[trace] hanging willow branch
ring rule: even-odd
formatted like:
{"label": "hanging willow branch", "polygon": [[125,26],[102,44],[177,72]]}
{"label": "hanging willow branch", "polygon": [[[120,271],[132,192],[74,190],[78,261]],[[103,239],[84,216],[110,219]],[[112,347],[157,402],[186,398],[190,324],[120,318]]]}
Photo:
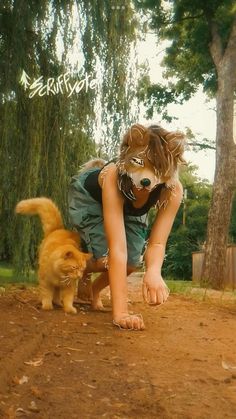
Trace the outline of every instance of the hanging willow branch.
{"label": "hanging willow branch", "polygon": [[[137,24],[130,1],[125,2],[125,9],[112,8],[112,3],[104,0],[59,0],[40,0],[36,2],[19,0],[2,0],[0,7],[0,56],[0,157],[3,164],[0,173],[0,221],[2,229],[0,239],[0,259],[13,261],[18,271],[28,274],[35,262],[37,246],[41,237],[41,226],[37,219],[24,217],[16,217],[14,213],[16,202],[22,199],[43,195],[52,198],[66,216],[67,189],[70,177],[76,172],[81,164],[96,153],[94,138],[96,133],[100,133],[102,152],[111,155],[119,142],[120,132],[134,119],[134,109],[132,105],[135,89],[135,64],[130,65],[130,50],[134,56],[135,34]],[[18,82],[23,69],[32,82],[42,76],[43,81],[69,72],[71,79],[82,79],[87,73],[93,78],[99,81],[99,89],[84,89],[73,95],[59,94],[29,97],[28,91]],[[79,66],[71,61],[71,51],[74,47],[73,60],[81,61]],[[124,4],[119,0],[113,4]],[[73,18],[77,12],[77,19]]]}
{"label": "hanging willow branch", "polygon": [[133,102],[136,91],[137,60],[135,58],[135,43],[136,39],[137,23],[131,1],[126,1],[124,6],[124,1],[108,2],[105,0],[84,0],[82,1],[77,1],[78,7],[83,10],[82,14],[84,19],[83,46],[83,50],[86,62],[95,65],[99,69],[97,74],[100,88],[98,94],[98,111],[100,119],[100,125],[101,139],[100,143],[103,151],[107,156],[112,157],[116,150],[119,143],[121,134],[127,126],[135,120],[136,112]]}

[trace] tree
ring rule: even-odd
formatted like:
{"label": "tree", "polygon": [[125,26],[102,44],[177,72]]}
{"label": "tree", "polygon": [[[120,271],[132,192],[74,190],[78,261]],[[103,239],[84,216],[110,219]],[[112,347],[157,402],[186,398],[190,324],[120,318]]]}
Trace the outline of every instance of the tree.
{"label": "tree", "polygon": [[131,0],[124,2],[112,2],[105,0],[76,0],[78,9],[85,21],[84,29],[82,37],[83,41],[83,51],[88,65],[94,64],[98,68],[97,75],[99,81],[98,102],[95,107],[100,119],[96,124],[101,125],[101,152],[110,157],[115,157],[120,141],[120,136],[131,122],[134,122],[137,114],[137,106],[135,106],[136,84],[136,77],[138,65],[135,49],[139,26]]}
{"label": "tree", "polygon": [[207,236],[204,265],[202,275],[202,281],[217,289],[221,289],[226,273],[226,266],[225,262],[232,203],[236,183],[236,146],[233,140],[233,121],[234,97],[236,86],[236,8],[234,0],[201,0],[197,2],[186,0],[173,0],[168,3],[161,1],[146,0],[136,2],[139,8],[151,9],[151,28],[157,30],[160,38],[170,40],[170,45],[166,50],[166,55],[164,62],[166,69],[166,77],[170,79],[168,86],[150,86],[149,97],[156,102],[160,101],[158,106],[163,110],[168,102],[181,103],[191,97],[201,84],[208,95],[216,98],[217,119],[216,138],[216,166],[212,198],[208,219]]}
{"label": "tree", "polygon": [[236,193],[234,196],[232,207],[232,211],[231,222],[229,234],[229,241],[232,243],[236,243]]}
{"label": "tree", "polygon": [[[69,46],[65,39],[68,34],[68,24],[72,3],[62,3],[58,7],[58,2],[10,1],[1,1],[0,19],[1,17],[0,44],[1,57],[0,70],[0,97],[1,119],[0,136],[1,152],[0,157],[2,162],[7,162],[2,166],[0,182],[1,204],[0,211],[2,231],[0,240],[2,257],[12,260],[19,269],[28,272],[35,258],[37,244],[40,237],[41,228],[38,222],[14,216],[14,208],[17,201],[21,199],[41,195],[51,196],[64,212],[66,205],[66,190],[69,179],[69,167],[83,162],[83,158],[90,155],[93,149],[93,139],[87,140],[87,149],[81,147],[81,141],[86,135],[86,124],[81,124],[78,138],[69,123],[78,118],[71,105],[70,99],[64,95],[49,95],[29,97],[28,85],[41,76],[44,84],[48,77],[56,78],[67,70],[66,61]],[[56,48],[59,30],[64,48],[62,61],[58,56]],[[92,114],[84,102],[78,99],[83,110],[79,113]],[[70,147],[74,149],[75,153],[72,160],[70,152]],[[82,138],[81,131],[85,133]],[[70,145],[66,142],[70,139]]]}
{"label": "tree", "polygon": [[[136,34],[136,24],[130,0],[126,2],[125,9],[117,8],[113,11],[109,1],[101,0],[59,0],[28,0],[2,0],[0,6],[0,155],[2,165],[0,176],[0,223],[1,227],[0,246],[0,258],[13,261],[18,270],[28,273],[35,261],[36,250],[41,234],[41,227],[38,221],[14,216],[15,203],[19,200],[42,195],[50,197],[58,204],[66,220],[67,190],[71,175],[76,173],[80,165],[90,158],[96,155],[95,137],[98,126],[104,133],[106,148],[114,152],[119,141],[119,135],[123,126],[131,122],[131,105],[134,88],[131,71],[125,71],[129,61],[129,52],[135,42]],[[76,83],[88,74],[99,82],[99,89],[84,89],[73,95],[54,93],[29,97],[30,90],[29,86],[39,78],[45,83],[51,78],[55,79],[69,72],[70,84]],[[71,52],[74,48],[75,52],[71,61]],[[114,122],[111,118],[115,112]]]}

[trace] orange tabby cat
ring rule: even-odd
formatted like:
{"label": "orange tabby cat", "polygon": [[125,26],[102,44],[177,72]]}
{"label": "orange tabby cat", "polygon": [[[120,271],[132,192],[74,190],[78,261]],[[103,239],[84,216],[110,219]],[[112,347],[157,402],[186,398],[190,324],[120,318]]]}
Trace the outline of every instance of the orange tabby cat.
{"label": "orange tabby cat", "polygon": [[16,213],[27,214],[38,214],[42,223],[44,234],[44,239],[41,244],[39,250],[39,267],[38,274],[43,310],[49,310],[53,308],[53,302],[60,305],[62,300],[64,308],[64,311],[68,313],[76,313],[77,311],[73,305],[73,301],[76,289],[76,283],[78,279],[82,277],[83,272],[86,266],[86,262],[91,256],[88,254],[83,253],[79,250],[80,238],[78,233],[66,230],[64,228],[60,212],[54,203],[48,198],[41,197],[20,201],[16,207]]}

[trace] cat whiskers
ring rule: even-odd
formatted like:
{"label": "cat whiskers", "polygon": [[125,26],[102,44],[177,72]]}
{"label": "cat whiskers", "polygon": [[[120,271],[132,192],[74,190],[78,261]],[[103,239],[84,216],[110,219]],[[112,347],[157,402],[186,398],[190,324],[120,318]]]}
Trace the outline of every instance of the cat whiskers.
{"label": "cat whiskers", "polygon": [[68,286],[71,285],[71,280],[69,276],[65,276],[60,278],[60,282],[64,285]]}

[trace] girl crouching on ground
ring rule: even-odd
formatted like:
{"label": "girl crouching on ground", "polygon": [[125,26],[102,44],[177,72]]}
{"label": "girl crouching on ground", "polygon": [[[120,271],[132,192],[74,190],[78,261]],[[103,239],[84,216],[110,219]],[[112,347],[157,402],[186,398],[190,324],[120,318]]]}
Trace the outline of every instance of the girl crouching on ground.
{"label": "girl crouching on ground", "polygon": [[93,299],[92,304],[95,309],[102,309],[102,303],[100,297],[100,291],[110,284],[113,316],[113,323],[121,328],[139,330],[144,329],[144,323],[141,315],[135,314],[129,314],[127,298],[127,276],[137,268],[140,262],[140,258],[145,241],[147,227],[146,220],[149,209],[154,206],[158,210],[147,245],[144,257],[146,269],[143,280],[143,294],[145,299],[149,304],[156,305],[164,303],[168,299],[169,291],[161,275],[161,270],[165,253],[166,243],[182,198],[182,186],[178,179],[178,165],[183,163],[184,137],[182,133],[176,132],[169,132],[156,125],[152,125],[147,128],[141,125],[137,124],[131,127],[125,135],[121,144],[120,154],[117,159],[106,164],[103,168],[93,167],[73,177],[69,194],[69,211],[72,223],[81,236],[85,251],[91,252],[93,256],[88,263],[86,274],[94,272],[101,272],[92,284]]}

